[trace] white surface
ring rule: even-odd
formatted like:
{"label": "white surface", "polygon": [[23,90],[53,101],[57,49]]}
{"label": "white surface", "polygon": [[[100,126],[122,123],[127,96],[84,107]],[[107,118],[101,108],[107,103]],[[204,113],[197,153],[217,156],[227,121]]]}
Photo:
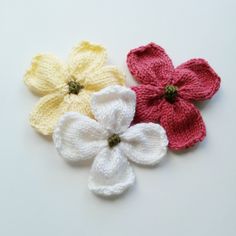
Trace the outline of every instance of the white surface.
{"label": "white surface", "polygon": [[[0,176],[0,236],[41,236],[94,235],[103,236],[154,235],[167,236],[171,235],[192,236],[231,236],[236,235],[236,184],[236,163],[235,146],[236,134],[235,119],[236,111],[235,98],[236,16],[235,12],[236,4],[235,0],[216,1],[212,0],[184,1],[136,1],[87,1],[60,1],[56,0],[26,1],[0,0],[0,76],[1,80],[0,93],[1,104],[0,127],[0,151],[1,155]],[[166,159],[156,168],[143,168],[133,165],[137,179],[136,185],[121,197],[111,200],[105,200],[92,194],[87,187],[90,165],[77,166],[68,165],[59,157],[50,141],[37,134],[27,123],[28,115],[38,98],[32,95],[22,83],[22,77],[33,56],[40,51],[53,52],[64,59],[71,48],[83,38],[91,41],[101,43],[107,47],[111,64],[117,65],[126,72],[128,78],[131,82],[125,61],[127,52],[133,48],[153,41],[164,47],[177,65],[190,58],[197,57],[205,57],[222,78],[222,88],[212,100],[201,105],[201,112],[206,123],[208,135],[204,142],[191,150],[177,154],[169,152]]]}

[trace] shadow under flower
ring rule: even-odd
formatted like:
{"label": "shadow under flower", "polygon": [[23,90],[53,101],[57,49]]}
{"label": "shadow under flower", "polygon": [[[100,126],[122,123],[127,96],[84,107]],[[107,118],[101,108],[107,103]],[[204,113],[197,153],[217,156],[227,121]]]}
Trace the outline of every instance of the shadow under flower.
{"label": "shadow under flower", "polygon": [[78,168],[91,167],[92,163],[93,163],[93,159],[87,159],[87,160],[73,161],[65,160],[63,161],[71,167],[74,168]]}
{"label": "shadow under flower", "polygon": [[108,201],[112,202],[115,201],[122,200],[122,201],[129,196],[131,196],[132,193],[134,193],[136,186],[136,184],[134,184],[131,186],[122,193],[117,195],[115,195],[105,196],[94,193],[92,193],[93,195],[102,201]]}
{"label": "shadow under flower", "polygon": [[193,146],[186,149],[180,150],[169,150],[176,155],[184,158],[185,157],[184,154],[186,154],[194,152],[198,149],[200,148],[204,148],[206,145],[207,141],[206,137],[204,140],[198,143]]}
{"label": "shadow under flower", "polygon": [[213,95],[215,96],[210,99],[200,102],[201,101],[193,102],[193,103],[199,110],[203,110],[207,107],[215,106],[215,104],[219,103],[222,97],[222,90],[221,90],[216,93],[218,94]]}

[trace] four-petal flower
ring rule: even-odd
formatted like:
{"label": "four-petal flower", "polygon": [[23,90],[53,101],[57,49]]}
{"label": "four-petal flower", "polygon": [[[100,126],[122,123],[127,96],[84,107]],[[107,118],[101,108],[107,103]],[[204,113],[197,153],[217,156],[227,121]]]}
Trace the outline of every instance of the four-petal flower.
{"label": "four-petal flower", "polygon": [[68,160],[77,161],[94,158],[88,185],[90,190],[99,195],[108,196],[121,193],[135,182],[135,177],[132,169],[128,161],[129,160],[142,165],[154,165],[158,163],[166,153],[168,142],[165,131],[160,125],[152,123],[139,124],[129,127],[134,117],[136,104],[136,97],[134,92],[128,88],[116,85],[117,86],[110,86],[92,95],[91,106],[95,120],[75,112],[70,112],[63,115],[60,119],[54,131],[53,138],[57,150],[62,157]]}
{"label": "four-petal flower", "polygon": [[127,57],[127,62],[129,69],[132,74],[141,85],[131,88],[136,92],[137,100],[137,105],[134,123],[143,122],[158,122],[165,128],[169,141],[169,148],[177,150],[189,147],[204,139],[206,132],[205,126],[199,111],[191,102],[194,101],[202,101],[211,98],[220,87],[220,78],[216,73],[204,59],[192,59],[175,68],[174,67],[171,60],[162,48],[153,43],[131,50]]}
{"label": "four-petal flower", "polygon": [[53,129],[60,116],[69,111],[76,111],[86,115],[92,117],[90,105],[91,94],[107,86],[117,84],[124,85],[124,77],[122,73],[113,66],[104,66],[107,57],[105,49],[101,46],[84,41],[73,49],[66,63],[61,62],[58,58],[50,54],[40,54],[34,57],[31,65],[25,75],[24,81],[29,88],[30,89],[42,97],[30,115],[30,122],[32,126],[41,133],[45,135],[50,135],[53,131]]}

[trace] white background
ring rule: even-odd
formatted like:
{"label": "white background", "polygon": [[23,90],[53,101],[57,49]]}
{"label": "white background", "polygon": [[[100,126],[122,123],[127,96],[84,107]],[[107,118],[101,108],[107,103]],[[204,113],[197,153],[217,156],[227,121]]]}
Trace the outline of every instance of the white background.
{"label": "white background", "polygon": [[[0,236],[72,236],[76,235],[121,236],[135,235],[186,236],[236,236],[236,156],[235,152],[236,134],[235,120],[236,110],[236,63],[236,1],[232,0],[217,1],[205,0],[156,1],[152,0],[134,1],[121,0],[117,1],[59,0],[24,1],[0,0],[0,147]],[[207,127],[208,134],[204,142],[194,148],[178,153],[169,152],[165,160],[156,168],[143,168],[133,165],[137,178],[137,184],[125,194],[118,198],[107,200],[98,197],[89,192],[87,185],[90,165],[68,165],[58,156],[51,141],[36,133],[28,124],[28,115],[39,98],[31,94],[21,80],[33,56],[40,52],[52,52],[64,59],[72,47],[83,39],[103,44],[108,49],[109,63],[119,66],[127,75],[128,85],[134,84],[126,66],[126,55],[130,49],[146,44],[153,41],[165,48],[176,66],[190,58],[202,57],[208,60],[222,78],[222,85],[220,90],[211,101],[206,102],[199,106]]]}

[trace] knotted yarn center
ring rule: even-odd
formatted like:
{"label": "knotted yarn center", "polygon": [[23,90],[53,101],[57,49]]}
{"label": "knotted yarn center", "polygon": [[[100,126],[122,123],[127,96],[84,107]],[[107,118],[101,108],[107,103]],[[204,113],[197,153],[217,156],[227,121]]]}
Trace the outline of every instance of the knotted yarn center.
{"label": "knotted yarn center", "polygon": [[173,85],[167,85],[165,88],[165,97],[168,102],[172,103],[174,102],[177,95],[177,87]]}
{"label": "knotted yarn center", "polygon": [[120,135],[115,134],[111,135],[108,139],[108,144],[110,148],[114,147],[115,146],[121,142],[121,140],[119,136]]}
{"label": "knotted yarn center", "polygon": [[71,80],[73,81],[69,81],[68,83],[69,89],[69,94],[75,94],[77,95],[80,91],[80,90],[84,88],[85,87],[78,82]]}

